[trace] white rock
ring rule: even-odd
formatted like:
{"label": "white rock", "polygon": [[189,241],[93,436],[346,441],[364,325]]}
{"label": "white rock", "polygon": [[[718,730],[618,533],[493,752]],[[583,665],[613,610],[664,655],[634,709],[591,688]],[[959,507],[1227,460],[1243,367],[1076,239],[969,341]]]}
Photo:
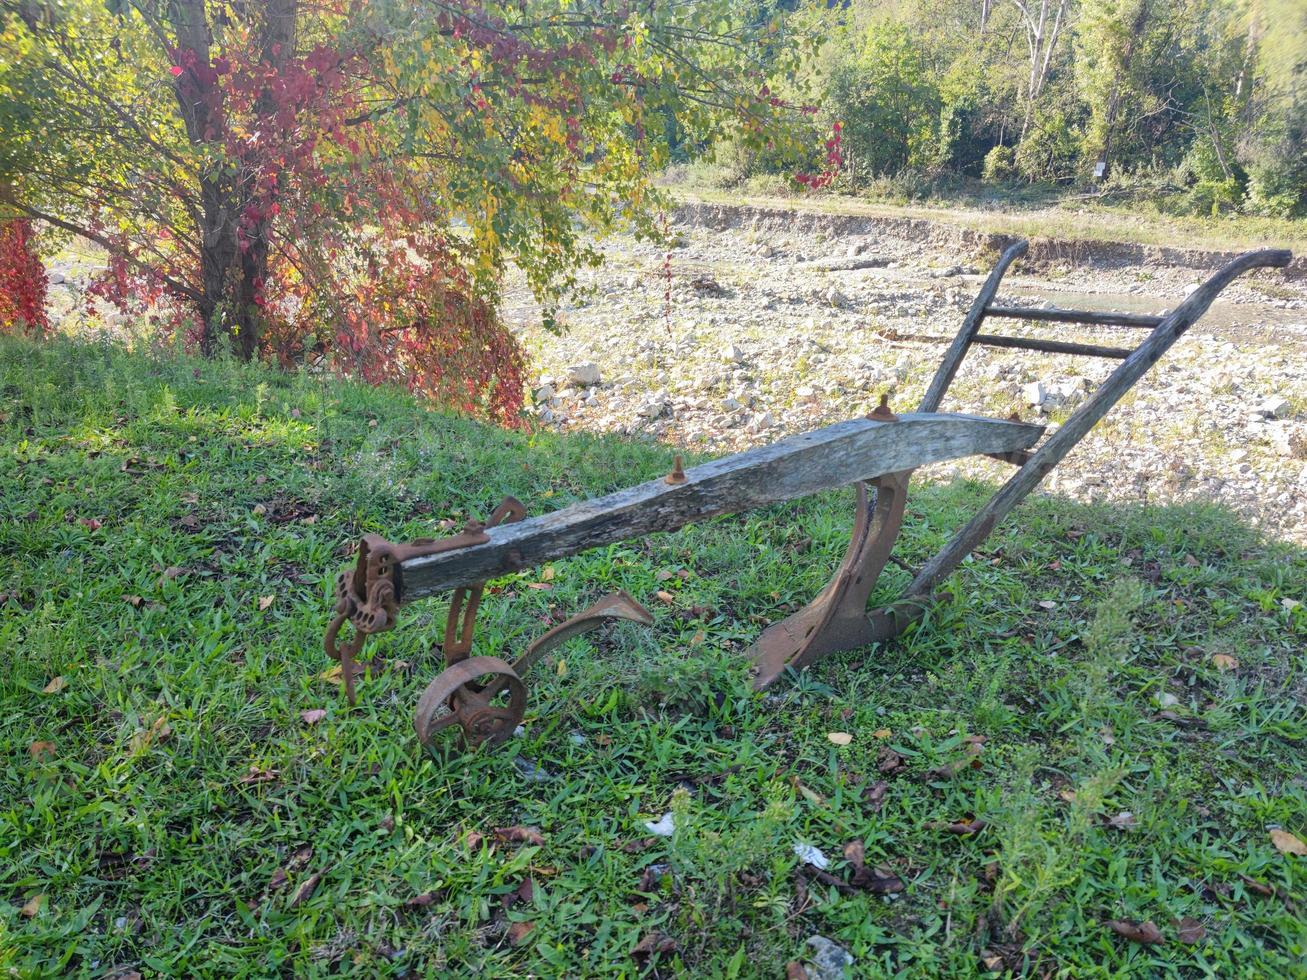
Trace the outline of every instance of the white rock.
{"label": "white rock", "polygon": [[807,939],[806,944],[813,950],[809,964],[812,968],[808,973],[810,980],[844,980],[847,968],[853,965],[855,959],[841,946],[822,935],[813,935]]}
{"label": "white rock", "polygon": [[1048,392],[1043,383],[1036,381],[1025,385],[1022,390],[1022,394],[1023,400],[1027,405],[1035,407],[1043,407],[1048,398]]}
{"label": "white rock", "polygon": [[601,380],[601,374],[599,366],[593,362],[587,361],[570,366],[567,370],[567,377],[570,384],[579,387],[585,387],[599,384]]}
{"label": "white rock", "polygon": [[729,343],[723,350],[723,359],[729,363],[741,363],[744,359],[744,351],[734,343]]}
{"label": "white rock", "polygon": [[637,411],[642,418],[653,419],[657,418],[663,414],[667,407],[667,403],[666,399],[655,396],[642,404]]}
{"label": "white rock", "polygon": [[553,386],[549,384],[544,384],[534,392],[534,396],[536,403],[547,403],[556,396],[556,392]]}
{"label": "white rock", "polygon": [[1272,396],[1263,400],[1256,409],[1257,413],[1265,417],[1275,419],[1283,418],[1290,413],[1291,406],[1287,399],[1277,396]]}

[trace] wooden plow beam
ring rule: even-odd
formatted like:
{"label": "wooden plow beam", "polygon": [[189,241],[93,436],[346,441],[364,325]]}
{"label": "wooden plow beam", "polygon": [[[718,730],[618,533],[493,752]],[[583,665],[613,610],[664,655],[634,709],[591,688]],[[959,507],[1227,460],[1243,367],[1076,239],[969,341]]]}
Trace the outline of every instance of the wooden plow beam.
{"label": "wooden plow beam", "polygon": [[[327,654],[340,661],[348,698],[353,702],[357,658],[368,635],[393,628],[401,605],[453,589],[442,648],[446,669],[429,686],[419,702],[414,725],[424,746],[441,730],[458,726],[468,744],[498,744],[510,736],[524,714],[527,693],[520,676],[547,651],[572,636],[616,619],[652,624],[651,615],[625,592],[609,596],[539,638],[513,664],[499,657],[471,655],[476,612],[486,580],[598,547],[853,484],[857,489],[857,508],[849,550],[828,585],[805,607],[765,630],[748,652],[755,665],[755,688],[766,687],[790,668],[802,668],[830,654],[888,640],[921,616],[939,585],[1207,309],[1228,282],[1251,268],[1286,266],[1293,257],[1285,250],[1252,251],[1228,263],[1167,316],[1152,317],[1067,310],[1025,310],[993,304],[1004,273],[1028,248],[1018,241],[1003,253],[944,356],[917,413],[893,416],[885,401],[868,417],[842,422],[683,470],[679,456],[672,474],[528,520],[520,502],[508,497],[484,524],[472,521],[458,535],[397,545],[371,534],[360,540],[356,564],[336,580],[336,612],[324,639]],[[1044,427],[1020,422],[937,411],[969,348],[976,343],[1119,359],[1120,365],[1070,418],[1033,453]],[[1015,474],[915,576],[899,601],[868,613],[867,602],[901,529],[910,474],[921,465],[984,454],[1016,465]],[[979,334],[984,319],[1025,317],[1043,323],[1075,322],[1151,331],[1134,349]],[[353,628],[348,642],[338,639],[346,622]]]}

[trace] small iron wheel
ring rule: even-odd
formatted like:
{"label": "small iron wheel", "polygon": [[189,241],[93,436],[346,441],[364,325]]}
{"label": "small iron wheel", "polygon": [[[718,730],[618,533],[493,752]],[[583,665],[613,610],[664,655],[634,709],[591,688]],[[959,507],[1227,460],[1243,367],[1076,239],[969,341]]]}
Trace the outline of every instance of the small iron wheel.
{"label": "small iron wheel", "polygon": [[428,748],[437,732],[456,724],[462,729],[464,741],[471,747],[486,743],[497,747],[510,737],[524,716],[526,703],[526,688],[519,676],[508,663],[496,657],[478,655],[448,667],[433,679],[420,697],[415,713],[414,722],[419,741]]}

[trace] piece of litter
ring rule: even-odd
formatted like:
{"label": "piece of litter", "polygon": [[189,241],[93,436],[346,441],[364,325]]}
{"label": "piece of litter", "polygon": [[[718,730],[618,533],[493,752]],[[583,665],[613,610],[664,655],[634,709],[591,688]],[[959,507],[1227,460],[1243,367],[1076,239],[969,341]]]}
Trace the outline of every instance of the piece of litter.
{"label": "piece of litter", "polygon": [[521,725],[515,727],[513,734],[516,737],[521,737],[525,736],[526,732],[525,727]]}
{"label": "piece of litter", "polygon": [[573,732],[569,734],[570,741],[574,744],[580,746],[586,745],[588,740],[584,734],[580,732]]}
{"label": "piece of litter", "polygon": [[810,844],[800,842],[793,845],[793,852],[803,862],[812,865],[821,871],[829,867],[829,859],[817,848]]}
{"label": "piece of litter", "polygon": [[649,832],[657,836],[666,837],[672,836],[675,830],[673,813],[667,812],[657,821],[645,821],[645,825]]}

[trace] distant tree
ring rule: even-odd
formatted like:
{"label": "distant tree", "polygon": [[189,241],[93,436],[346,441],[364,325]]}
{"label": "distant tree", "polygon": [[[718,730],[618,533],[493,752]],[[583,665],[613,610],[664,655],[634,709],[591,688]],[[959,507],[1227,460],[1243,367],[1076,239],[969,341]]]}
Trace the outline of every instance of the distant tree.
{"label": "distant tree", "polygon": [[520,404],[522,351],[495,314],[499,274],[515,259],[548,312],[574,284],[577,267],[598,260],[580,225],[603,231],[625,221],[648,233],[658,200],[649,171],[663,159],[668,119],[690,137],[727,128],[761,144],[774,137],[771,126],[784,109],[766,92],[759,49],[782,38],[779,21],[744,24],[728,0],[645,4],[563,0],[414,0],[220,2],[216,0],[2,0],[0,28],[8,58],[0,66],[0,176],[13,185],[13,206],[24,215],[96,242],[108,252],[110,272],[95,285],[95,294],[124,308],[166,307],[207,352],[228,344],[244,359],[261,353],[291,361],[314,351],[371,380],[400,380],[448,404],[509,420]]}

